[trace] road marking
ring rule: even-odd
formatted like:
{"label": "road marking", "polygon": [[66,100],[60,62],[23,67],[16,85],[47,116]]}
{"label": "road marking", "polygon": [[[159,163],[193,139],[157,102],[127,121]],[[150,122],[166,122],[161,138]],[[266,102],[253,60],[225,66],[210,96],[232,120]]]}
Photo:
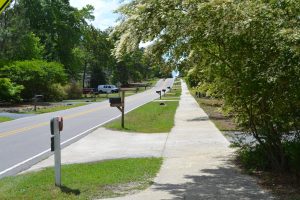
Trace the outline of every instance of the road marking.
{"label": "road marking", "polygon": [[[10,136],[23,132],[37,128],[45,126],[48,126],[50,122],[43,122],[33,125],[17,129],[10,131],[0,133],[0,138],[2,138]],[[101,108],[96,108],[81,112],[65,116],[64,119],[70,119],[78,117],[84,115],[94,112],[95,112],[104,108],[105,107],[99,107]]]}
{"label": "road marking", "polygon": [[15,165],[0,172],[0,176],[8,172],[9,171],[13,170],[13,169],[18,167],[26,163],[27,162],[28,162],[40,156],[41,156],[46,153],[50,151],[50,148],[34,156],[19,163]]}
{"label": "road marking", "polygon": [[[49,122],[41,122],[41,123],[25,127],[17,129],[10,131],[0,133],[0,138],[2,138],[10,136],[27,131],[37,128],[43,127],[44,126],[48,126],[49,124]],[[64,119],[70,119],[78,117],[84,115],[94,112],[95,112],[104,108],[105,107],[101,107],[99,108],[95,108],[85,111],[69,115],[64,116]],[[135,101],[135,99],[127,101],[130,102]]]}
{"label": "road marking", "polygon": [[[49,124],[49,122],[41,122],[41,123],[25,127],[17,129],[10,131],[0,133],[0,138],[2,138],[10,136],[27,131],[37,128],[43,127],[44,126],[48,126]],[[99,107],[101,108],[96,108],[81,112],[65,116],[64,115],[64,119],[70,119],[78,117],[84,115],[94,112],[95,112],[104,108],[105,107]],[[161,88],[165,86],[168,83],[165,81],[164,80],[163,85]],[[134,99],[130,100],[127,101],[130,102],[135,101],[135,99]]]}
{"label": "road marking", "polygon": [[[10,131],[0,133],[0,138],[2,138],[10,136],[27,131],[37,128],[43,127],[44,126],[48,126],[49,124],[49,122],[41,122],[41,123],[25,127],[17,129]],[[70,119],[78,117],[84,115],[101,110],[102,109],[106,107],[98,107],[100,108],[95,108],[85,111],[69,115],[64,116],[64,119]],[[135,99],[134,99],[127,101],[130,102],[135,101]]]}
{"label": "road marking", "polygon": [[47,125],[49,125],[49,122],[41,122],[43,123],[36,124],[34,125],[21,128],[6,132],[0,133],[0,138],[6,137],[9,136],[22,132],[27,131],[32,129],[41,127]]}
{"label": "road marking", "polygon": [[[83,132],[61,143],[61,145],[63,145],[71,141],[76,139],[81,136],[85,134],[87,134],[93,131],[103,125],[120,117],[121,115],[120,113],[119,115],[95,126],[91,128],[86,131]],[[0,177],[6,173],[34,159],[39,157],[40,156],[49,152],[50,150],[50,148],[42,152],[15,165],[0,172]],[[149,102],[145,102],[140,105],[137,106],[127,111],[125,111],[125,115],[126,114],[137,108],[142,106],[150,102],[152,101],[149,101]]]}

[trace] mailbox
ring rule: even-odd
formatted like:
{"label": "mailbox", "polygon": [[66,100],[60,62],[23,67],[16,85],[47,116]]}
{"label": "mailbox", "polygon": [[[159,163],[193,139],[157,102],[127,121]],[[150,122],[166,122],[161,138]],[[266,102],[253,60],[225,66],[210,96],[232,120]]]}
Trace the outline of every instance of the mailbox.
{"label": "mailbox", "polygon": [[55,151],[55,144],[54,146],[55,141],[55,137],[57,137],[56,134],[60,134],[60,131],[64,130],[63,129],[63,118],[61,117],[55,117],[51,119],[50,124],[51,136],[50,140],[51,144],[51,150],[52,152]]}
{"label": "mailbox", "polygon": [[162,89],[162,90],[165,94],[166,90],[166,89]]}
{"label": "mailbox", "polygon": [[43,99],[43,95],[35,95],[32,99],[36,101]]}
{"label": "mailbox", "polygon": [[109,102],[111,107],[115,107],[122,106],[122,104],[121,97],[112,97],[114,98],[109,98]]}
{"label": "mailbox", "polygon": [[58,117],[59,129],[59,131],[62,131],[63,129],[63,117]]}
{"label": "mailbox", "polygon": [[166,88],[171,89],[171,87],[169,86]]}
{"label": "mailbox", "polygon": [[109,98],[109,103],[112,104],[121,104],[121,97],[116,97],[112,98]]}
{"label": "mailbox", "polygon": [[[63,129],[63,117],[54,117],[56,118],[52,118],[50,123],[51,135],[54,135],[56,131],[62,131]],[[56,124],[55,119],[58,123],[58,130],[55,130],[55,124],[54,126],[55,122]]]}

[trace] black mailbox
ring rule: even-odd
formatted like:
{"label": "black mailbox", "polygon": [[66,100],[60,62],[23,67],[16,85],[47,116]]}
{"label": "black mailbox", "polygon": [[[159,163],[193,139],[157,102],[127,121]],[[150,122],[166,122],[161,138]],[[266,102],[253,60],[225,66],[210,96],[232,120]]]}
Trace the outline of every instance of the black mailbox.
{"label": "black mailbox", "polygon": [[165,94],[166,90],[166,89],[162,89],[162,90]]}
{"label": "black mailbox", "polygon": [[160,91],[156,91],[157,94],[160,94],[162,92]]}
{"label": "black mailbox", "polygon": [[121,97],[112,97],[114,98],[109,98],[109,103],[112,104],[121,104]]}
{"label": "black mailbox", "polygon": [[171,87],[169,86],[166,88],[171,89]]}

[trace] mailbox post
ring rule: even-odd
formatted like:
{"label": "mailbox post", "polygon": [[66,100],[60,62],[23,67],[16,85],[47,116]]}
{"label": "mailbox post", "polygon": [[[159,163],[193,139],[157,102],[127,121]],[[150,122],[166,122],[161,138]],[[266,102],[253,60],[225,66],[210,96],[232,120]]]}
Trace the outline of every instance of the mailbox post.
{"label": "mailbox post", "polygon": [[133,88],[122,88],[120,89],[121,95],[121,97],[119,97],[109,98],[109,102],[111,107],[117,107],[121,112],[122,116],[121,121],[121,125],[123,129],[125,127],[124,123],[125,124],[124,120],[125,110],[125,91],[134,91],[137,89]]}
{"label": "mailbox post", "polygon": [[164,94],[163,95],[165,96],[166,89],[162,89],[162,91]]}
{"label": "mailbox post", "polygon": [[43,98],[43,95],[36,95],[31,99],[33,99],[34,105],[34,111],[38,110],[37,109],[37,102]]}
{"label": "mailbox post", "polygon": [[155,92],[160,95],[160,100],[161,98],[161,91],[160,90]]}
{"label": "mailbox post", "polygon": [[122,109],[120,110],[122,114],[122,118],[121,125],[123,129],[124,127],[124,123],[125,119],[124,121],[124,116],[125,112],[124,114],[125,110],[125,91],[124,90],[120,92],[122,92],[121,99],[121,101]]}
{"label": "mailbox post", "polygon": [[51,137],[51,149],[52,153],[54,151],[55,177],[55,185],[59,187],[61,186],[61,156],[60,137],[60,131],[64,130],[63,129],[63,118],[61,117],[55,117],[50,120]]}

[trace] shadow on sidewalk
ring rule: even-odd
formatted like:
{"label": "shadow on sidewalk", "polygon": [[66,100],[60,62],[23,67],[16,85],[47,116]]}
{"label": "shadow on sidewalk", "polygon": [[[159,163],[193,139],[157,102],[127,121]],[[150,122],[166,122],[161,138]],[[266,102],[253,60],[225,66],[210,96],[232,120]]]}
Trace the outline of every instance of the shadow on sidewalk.
{"label": "shadow on sidewalk", "polygon": [[199,117],[191,119],[186,120],[189,122],[196,121],[208,121],[209,119],[209,117],[207,116],[202,116],[204,117]]}
{"label": "shadow on sidewalk", "polygon": [[185,176],[187,182],[183,184],[154,184],[155,190],[159,190],[166,191],[176,197],[172,199],[200,200],[210,200],[214,199],[221,200],[226,199],[230,200],[251,199],[259,200],[274,199],[270,194],[263,192],[259,187],[254,179],[246,175],[241,174],[239,171],[232,166],[228,166],[215,169],[204,169],[200,171],[201,175],[189,176]]}

